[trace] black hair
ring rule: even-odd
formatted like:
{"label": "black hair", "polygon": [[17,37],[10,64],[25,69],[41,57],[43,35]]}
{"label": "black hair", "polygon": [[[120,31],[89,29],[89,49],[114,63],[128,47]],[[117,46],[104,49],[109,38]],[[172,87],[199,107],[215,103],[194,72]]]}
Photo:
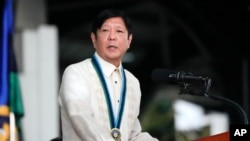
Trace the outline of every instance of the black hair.
{"label": "black hair", "polygon": [[102,11],[96,16],[96,17],[93,22],[91,28],[91,33],[92,31],[95,35],[98,28],[99,29],[100,29],[102,25],[105,21],[106,20],[113,17],[121,17],[123,20],[128,31],[128,35],[132,34],[132,23],[128,16],[126,15],[124,11],[117,9],[107,9]]}

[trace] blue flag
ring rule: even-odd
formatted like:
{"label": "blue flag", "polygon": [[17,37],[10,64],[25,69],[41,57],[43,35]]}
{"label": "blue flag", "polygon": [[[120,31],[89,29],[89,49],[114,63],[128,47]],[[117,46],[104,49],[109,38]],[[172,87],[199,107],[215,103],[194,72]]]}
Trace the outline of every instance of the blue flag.
{"label": "blue flag", "polygon": [[[12,0],[5,0],[3,4],[3,11],[1,11],[2,17],[1,16],[2,22],[1,20],[2,30],[1,37],[0,60],[0,141],[9,141],[12,133],[14,133],[15,141],[22,141],[21,127],[21,123],[20,121],[24,114],[22,99],[21,95],[21,91],[19,83],[17,67],[16,63],[15,56],[12,44],[13,34],[13,5]],[[13,115],[15,127],[14,132],[11,132],[10,129],[10,115]]]}

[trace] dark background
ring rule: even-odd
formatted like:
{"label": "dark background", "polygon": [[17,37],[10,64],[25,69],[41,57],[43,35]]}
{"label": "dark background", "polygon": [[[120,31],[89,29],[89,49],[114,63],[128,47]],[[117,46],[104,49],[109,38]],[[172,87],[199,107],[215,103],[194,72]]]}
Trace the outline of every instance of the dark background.
{"label": "dark background", "polygon": [[[166,68],[176,70],[181,70],[208,77],[212,79],[212,86],[209,93],[228,98],[236,102],[249,114],[249,11],[249,4],[236,0],[190,0],[186,1],[182,0],[163,1],[121,0],[118,1],[108,0],[47,0],[47,20],[49,24],[55,25],[59,28],[60,48],[60,71],[61,75],[67,65],[77,62],[91,56],[93,52],[90,40],[90,24],[95,15],[102,10],[108,8],[119,8],[125,10],[131,18],[134,25],[134,36],[131,48],[128,52],[135,54],[135,60],[131,63],[124,63],[124,66],[129,70],[140,80],[143,95],[142,100],[141,112],[143,112],[145,107],[151,100],[154,96],[154,90],[159,84],[151,81],[151,72],[156,68]],[[229,112],[231,123],[241,123],[242,119],[235,109],[227,105],[223,105],[217,106],[213,100],[205,104],[199,102],[199,98],[193,101],[198,103],[209,109],[215,109]]]}

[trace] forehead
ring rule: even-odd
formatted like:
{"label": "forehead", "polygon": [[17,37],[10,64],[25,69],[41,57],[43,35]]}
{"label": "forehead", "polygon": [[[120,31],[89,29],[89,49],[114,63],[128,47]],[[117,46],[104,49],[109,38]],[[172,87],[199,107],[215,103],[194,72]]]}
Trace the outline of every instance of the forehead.
{"label": "forehead", "polygon": [[102,25],[103,26],[108,26],[112,25],[117,26],[125,27],[125,25],[124,20],[120,17],[114,17],[106,19]]}

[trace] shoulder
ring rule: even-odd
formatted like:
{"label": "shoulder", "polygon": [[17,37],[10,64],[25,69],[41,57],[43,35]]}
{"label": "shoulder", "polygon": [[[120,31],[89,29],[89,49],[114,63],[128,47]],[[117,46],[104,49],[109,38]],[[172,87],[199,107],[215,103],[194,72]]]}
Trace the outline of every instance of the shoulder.
{"label": "shoulder", "polygon": [[124,69],[126,77],[128,81],[132,81],[133,83],[137,83],[139,86],[139,81],[137,77],[128,70],[126,69]]}
{"label": "shoulder", "polygon": [[84,60],[79,62],[75,63],[69,65],[65,68],[64,73],[71,72],[83,72],[88,71],[89,67],[91,67],[91,60],[92,59],[88,58]]}

